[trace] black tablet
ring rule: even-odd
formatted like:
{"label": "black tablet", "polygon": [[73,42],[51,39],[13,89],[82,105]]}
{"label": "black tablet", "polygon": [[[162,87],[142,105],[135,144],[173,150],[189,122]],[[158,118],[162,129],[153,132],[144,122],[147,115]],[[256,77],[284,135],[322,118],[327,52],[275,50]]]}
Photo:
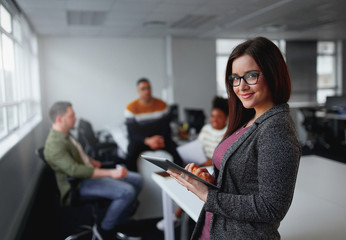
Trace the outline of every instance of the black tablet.
{"label": "black tablet", "polygon": [[209,187],[216,189],[218,189],[219,188],[215,185],[206,181],[203,179],[188,171],[176,164],[172,162],[165,158],[159,157],[150,156],[146,155],[141,155],[142,158],[152,163],[165,170],[165,171],[169,170],[178,174],[183,174],[181,173],[188,175],[193,178],[203,183]]}

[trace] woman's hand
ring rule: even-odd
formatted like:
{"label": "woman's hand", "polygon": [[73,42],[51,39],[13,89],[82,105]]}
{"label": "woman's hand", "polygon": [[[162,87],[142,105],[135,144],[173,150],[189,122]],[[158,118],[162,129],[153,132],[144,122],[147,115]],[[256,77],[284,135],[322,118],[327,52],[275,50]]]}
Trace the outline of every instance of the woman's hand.
{"label": "woman's hand", "polygon": [[210,174],[206,168],[199,168],[196,164],[192,163],[193,164],[188,164],[186,167],[190,170],[187,170],[191,172],[195,175],[210,183],[214,184],[214,177]]}
{"label": "woman's hand", "polygon": [[[171,175],[178,183],[187,188],[187,190],[192,192],[197,196],[203,201],[206,202],[206,201],[208,194],[209,188],[204,184],[192,178],[187,175],[181,175],[168,170],[167,173]],[[200,168],[199,169],[196,164],[192,163],[193,164],[188,164],[185,168],[187,171],[192,172],[193,168],[198,168],[195,172],[197,174],[202,174],[208,176],[208,175],[212,177],[207,170],[207,169]]]}

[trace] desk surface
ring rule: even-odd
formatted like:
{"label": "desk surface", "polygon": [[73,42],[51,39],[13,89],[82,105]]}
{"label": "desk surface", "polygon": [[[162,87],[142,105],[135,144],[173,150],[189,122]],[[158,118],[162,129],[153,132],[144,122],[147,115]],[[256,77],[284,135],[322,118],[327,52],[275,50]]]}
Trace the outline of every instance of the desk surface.
{"label": "desk surface", "polygon": [[345,188],[346,176],[346,164],[341,163],[316,156],[302,156],[296,186],[294,198],[290,209],[287,215],[281,224],[279,231],[283,240],[294,240],[298,239],[311,240],[317,240],[330,239],[337,240],[346,239],[346,192]]}
{"label": "desk surface", "polygon": [[199,216],[199,214],[203,206],[204,202],[200,200],[197,196],[187,190],[173,179],[174,178],[168,177],[163,177],[159,175],[154,173],[152,176],[153,180],[176,202],[192,219],[196,222]]}
{"label": "desk surface", "polygon": [[[283,240],[293,240],[302,239],[306,240],[345,239],[346,233],[346,191],[344,186],[346,181],[346,164],[344,164],[316,156],[304,156],[301,160],[297,181],[295,195],[290,209],[287,215],[281,224],[279,231]],[[165,178],[153,173],[153,178],[160,186],[177,204],[181,206],[184,210],[192,219],[196,221],[203,205],[203,202],[190,192],[189,192],[170,177]]]}
{"label": "desk surface", "polygon": [[329,113],[328,113],[324,111],[316,111],[316,117],[324,118],[328,119],[339,120],[346,120],[346,114]]}

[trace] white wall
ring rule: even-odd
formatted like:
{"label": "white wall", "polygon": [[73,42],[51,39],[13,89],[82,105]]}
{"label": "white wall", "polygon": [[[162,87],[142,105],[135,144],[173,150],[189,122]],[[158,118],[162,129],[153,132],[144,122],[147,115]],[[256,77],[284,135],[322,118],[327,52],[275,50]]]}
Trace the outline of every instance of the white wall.
{"label": "white wall", "polygon": [[290,101],[293,102],[305,102],[316,103],[317,80],[317,41],[286,41],[286,59],[291,79],[292,89]]}
{"label": "white wall", "polygon": [[216,57],[215,40],[189,39],[179,39],[175,38],[172,45],[173,53],[173,67],[174,89],[174,98],[179,104],[181,120],[184,120],[183,110],[185,107],[190,108],[197,108],[204,109],[206,115],[209,115],[212,100],[216,93]]}
{"label": "white wall", "polygon": [[[39,40],[40,53],[41,78],[44,83],[43,95],[46,99],[46,108],[50,107],[57,100],[68,100],[72,102],[77,115],[91,121],[96,131],[106,126],[120,124],[124,119],[123,115],[126,104],[137,97],[135,82],[141,77],[148,77],[152,83],[154,96],[162,98],[163,88],[167,87],[166,64],[166,39],[127,39],[105,38],[54,38],[44,37]],[[188,107],[203,108],[208,115],[211,105],[211,101],[216,92],[215,42],[211,40],[185,39],[173,39],[172,40],[174,102],[179,104],[180,108]],[[43,109],[44,116],[46,119],[48,109]]]}
{"label": "white wall", "polygon": [[123,115],[126,104],[137,97],[136,86],[136,81],[141,77],[147,77],[152,81],[154,95],[160,97],[163,85],[162,81],[165,76],[165,52],[164,48],[165,41],[162,39],[142,39],[84,38],[41,38],[40,43],[41,59],[40,59],[42,79],[45,83],[44,95],[46,95],[46,100],[48,109],[55,101],[62,100],[68,100],[72,102],[77,115],[91,121],[95,129],[101,129],[107,125],[120,124],[124,119]]}

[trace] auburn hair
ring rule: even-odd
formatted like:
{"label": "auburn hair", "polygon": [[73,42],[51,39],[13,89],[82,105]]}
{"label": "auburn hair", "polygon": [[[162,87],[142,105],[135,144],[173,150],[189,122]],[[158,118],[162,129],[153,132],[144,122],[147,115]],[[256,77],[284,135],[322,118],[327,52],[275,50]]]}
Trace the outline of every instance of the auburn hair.
{"label": "auburn hair", "polygon": [[252,118],[255,113],[254,109],[245,109],[233,90],[233,88],[228,79],[232,72],[232,65],[234,60],[244,55],[249,55],[254,59],[264,76],[270,90],[274,104],[276,105],[288,102],[291,94],[291,82],[287,66],[279,48],[274,43],[268,39],[263,37],[258,37],[242,43],[235,48],[230,55],[227,63],[225,81],[228,96],[229,114],[229,121],[228,128],[225,134],[225,137],[229,136]]}

